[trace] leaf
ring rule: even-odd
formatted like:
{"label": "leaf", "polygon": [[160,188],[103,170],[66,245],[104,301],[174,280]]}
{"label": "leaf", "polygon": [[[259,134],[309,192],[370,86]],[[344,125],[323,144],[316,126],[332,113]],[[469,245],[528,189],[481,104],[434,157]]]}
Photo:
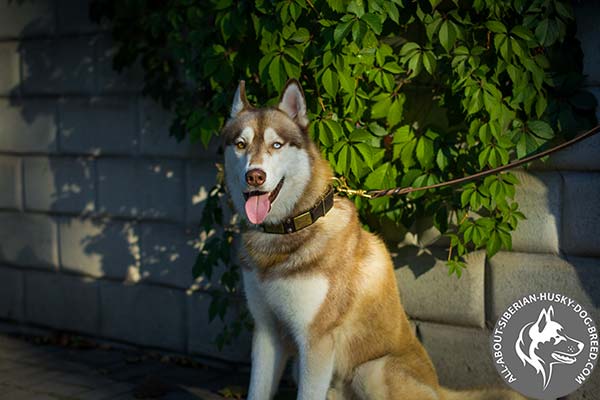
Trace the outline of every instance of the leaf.
{"label": "leaf", "polygon": [[343,130],[339,123],[329,119],[325,119],[327,120],[323,120],[323,125],[325,128],[325,130],[332,140],[329,146],[333,145],[335,143],[339,142],[343,137]]}
{"label": "leaf", "polygon": [[337,25],[334,31],[333,38],[334,36],[334,41],[337,45],[338,44],[347,36],[353,23],[353,20],[349,20],[351,21],[342,22]]}
{"label": "leaf", "polygon": [[344,145],[341,149],[337,156],[337,165],[339,169],[338,170],[342,173],[343,173],[347,172],[348,168],[348,159],[349,147],[348,145]]}
{"label": "leaf", "polygon": [[362,42],[362,41],[367,31],[367,27],[365,23],[361,21],[355,21],[353,25],[352,26],[352,37],[355,42],[363,43]]}
{"label": "leaf", "polygon": [[558,27],[555,20],[546,18],[542,22],[538,24],[535,30],[535,35],[538,40],[543,46],[548,47],[555,43],[559,36],[559,32]]}
{"label": "leaf", "polygon": [[304,43],[309,40],[310,36],[308,29],[302,27],[295,31],[291,37],[290,36],[290,40],[295,42],[298,43]]}
{"label": "leaf", "polygon": [[395,168],[389,163],[384,163],[368,175],[365,181],[365,186],[369,189],[375,189],[390,188],[395,186],[396,172]]}
{"label": "leaf", "polygon": [[362,0],[353,0],[348,4],[347,11],[350,13],[354,14],[359,18],[363,16],[364,14],[364,6]]}
{"label": "leaf", "polygon": [[396,98],[392,103],[388,110],[387,117],[387,121],[390,127],[391,127],[399,123],[402,119],[403,103],[400,99]]}
{"label": "leaf", "polygon": [[335,98],[339,87],[338,77],[329,67],[322,75],[322,83],[327,93],[330,97]]}
{"label": "leaf", "polygon": [[436,66],[436,60],[435,56],[432,51],[428,51],[423,53],[423,64],[427,72],[431,75],[432,75],[435,70]]}
{"label": "leaf", "polygon": [[521,38],[522,39],[529,41],[534,39],[534,37],[530,30],[522,26],[518,25],[516,26],[515,26],[511,29],[511,33]]}
{"label": "leaf", "polygon": [[438,167],[441,171],[445,171],[447,168],[449,164],[448,162],[448,158],[445,154],[443,149],[439,149],[437,153],[436,158],[436,163]]}
{"label": "leaf", "polygon": [[437,5],[442,1],[440,0],[429,0],[429,1],[433,10],[434,9],[438,6]]}
{"label": "leaf", "polygon": [[453,47],[456,40],[457,34],[456,29],[454,25],[450,20],[445,20],[442,24],[439,31],[439,38],[440,42],[446,51],[449,52],[452,47]]}
{"label": "leaf", "polygon": [[382,26],[381,18],[377,15],[370,13],[369,13],[362,15],[361,20],[365,21],[374,33],[378,35],[381,34],[382,29],[383,25]]}
{"label": "leaf", "polygon": [[338,79],[341,87],[345,92],[350,93],[354,93],[354,92],[356,88],[356,81],[352,76],[350,71],[344,71],[342,72],[338,71]]}
{"label": "leaf", "polygon": [[399,23],[399,16],[400,16],[398,8],[394,3],[387,1],[383,3],[385,9],[386,9],[387,13],[391,20],[397,24]]}
{"label": "leaf", "polygon": [[384,70],[392,73],[397,74],[404,72],[404,71],[400,65],[395,62],[386,62],[382,67]]}
{"label": "leaf", "polygon": [[281,61],[281,56],[276,56],[278,57],[274,57],[269,67],[269,75],[273,84],[278,91],[282,90],[287,80],[285,73],[284,68]]}
{"label": "leaf", "polygon": [[492,257],[500,250],[502,243],[500,236],[496,230],[492,231],[488,239],[486,246],[486,252],[488,257]]}
{"label": "leaf", "polygon": [[348,147],[350,164],[350,171],[358,178],[362,177],[361,176],[362,170],[362,164],[361,160],[357,151],[354,147]]}
{"label": "leaf", "polygon": [[373,148],[369,145],[365,143],[359,143],[353,146],[358,150],[358,151],[367,165],[371,170],[373,169],[374,157],[374,153]]}
{"label": "leaf", "polygon": [[537,118],[540,118],[542,117],[547,108],[547,101],[546,96],[542,95],[537,97],[535,108]]}
{"label": "leaf", "polygon": [[554,4],[556,10],[558,14],[562,17],[566,19],[572,19],[574,18],[571,6],[560,1],[555,1]]}
{"label": "leaf", "polygon": [[390,109],[392,101],[391,97],[387,96],[373,105],[371,111],[371,117],[375,119],[383,118],[387,116],[388,114],[388,110]]}
{"label": "leaf", "polygon": [[507,33],[507,30],[505,26],[502,22],[494,20],[486,21],[485,25],[489,30],[495,33]]}
{"label": "leaf", "polygon": [[426,23],[426,30],[427,36],[430,41],[432,41],[434,36],[439,30],[439,28],[443,20],[441,16],[436,17],[438,18],[433,19],[430,23]]}
{"label": "leaf", "polygon": [[326,0],[327,3],[332,10],[337,12],[341,12],[345,11],[344,4],[345,3],[344,0]]}
{"label": "leaf", "polygon": [[405,57],[409,56],[419,50],[420,50],[420,46],[417,43],[413,42],[409,42],[404,44],[400,50],[400,56]]}
{"label": "leaf", "polygon": [[552,127],[546,122],[538,120],[529,121],[527,125],[530,130],[537,136],[544,139],[551,139],[554,137],[554,133]]}
{"label": "leaf", "polygon": [[433,162],[434,152],[433,142],[428,138],[423,136],[418,139],[416,150],[416,155],[417,159],[423,168],[427,168],[431,167]]}
{"label": "leaf", "polygon": [[410,59],[408,65],[410,71],[412,71],[411,76],[411,77],[415,77],[418,76],[422,68],[422,53],[415,53]]}

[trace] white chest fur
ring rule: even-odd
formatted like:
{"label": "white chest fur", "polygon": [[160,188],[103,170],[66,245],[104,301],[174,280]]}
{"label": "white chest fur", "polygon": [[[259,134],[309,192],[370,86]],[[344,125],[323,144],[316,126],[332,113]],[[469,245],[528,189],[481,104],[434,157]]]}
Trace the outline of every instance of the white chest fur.
{"label": "white chest fur", "polygon": [[324,276],[320,275],[289,277],[260,281],[253,271],[244,271],[244,284],[250,310],[259,324],[262,322],[269,323],[272,318],[280,321],[290,330],[292,335],[296,340],[301,342],[307,338],[308,329],[326,298],[329,286],[328,280]]}

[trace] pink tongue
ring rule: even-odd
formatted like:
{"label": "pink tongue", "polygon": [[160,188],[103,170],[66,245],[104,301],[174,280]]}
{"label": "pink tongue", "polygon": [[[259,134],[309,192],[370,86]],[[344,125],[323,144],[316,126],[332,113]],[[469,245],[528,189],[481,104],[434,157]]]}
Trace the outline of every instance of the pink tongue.
{"label": "pink tongue", "polygon": [[261,224],[265,219],[267,215],[270,210],[271,206],[269,199],[269,193],[261,195],[253,196],[248,198],[245,205],[245,209],[249,220],[254,224]]}

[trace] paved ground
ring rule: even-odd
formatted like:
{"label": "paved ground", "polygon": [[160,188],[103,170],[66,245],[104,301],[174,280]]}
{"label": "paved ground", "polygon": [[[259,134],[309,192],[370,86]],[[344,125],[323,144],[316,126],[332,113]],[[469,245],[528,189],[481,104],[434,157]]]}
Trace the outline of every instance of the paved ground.
{"label": "paved ground", "polygon": [[[118,348],[76,337],[65,335],[38,336],[9,334],[0,332],[0,399],[21,400],[55,400],[152,399],[178,400],[197,399],[213,400],[226,398],[220,392],[231,398],[239,398],[247,384],[248,376],[245,368],[217,366],[178,356],[170,356],[141,349]],[[288,387],[278,399],[291,398],[292,389]]]}

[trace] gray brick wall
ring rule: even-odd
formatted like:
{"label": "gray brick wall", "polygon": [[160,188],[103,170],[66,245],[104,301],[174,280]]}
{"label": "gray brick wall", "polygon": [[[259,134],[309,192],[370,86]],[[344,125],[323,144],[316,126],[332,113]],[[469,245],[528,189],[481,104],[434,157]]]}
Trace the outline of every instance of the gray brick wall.
{"label": "gray brick wall", "polygon": [[[219,352],[212,341],[222,325],[218,320],[208,322],[209,281],[192,279],[191,270],[199,244],[197,227],[207,194],[214,182],[216,148],[177,142],[168,136],[169,114],[140,94],[142,83],[139,66],[119,74],[112,69],[113,44],[106,27],[99,27],[86,20],[89,1],[73,0],[0,1],[0,319],[50,328],[67,330],[142,345],[236,361],[249,361],[249,335],[245,335],[232,347]],[[427,221],[420,221],[395,252],[398,284],[407,313],[414,320],[417,332],[437,365],[442,383],[456,388],[500,382],[487,351],[489,330],[502,310],[520,295],[541,290],[555,290],[578,299],[600,320],[600,135],[552,157],[550,161],[516,173],[522,184],[515,196],[527,216],[513,236],[513,252],[501,252],[490,260],[482,253],[473,254],[462,279],[447,278],[443,247],[447,245]],[[600,7],[593,2],[579,2],[576,8],[589,88],[600,98],[599,38],[597,21]],[[599,373],[574,398],[589,398],[600,390]]]}

